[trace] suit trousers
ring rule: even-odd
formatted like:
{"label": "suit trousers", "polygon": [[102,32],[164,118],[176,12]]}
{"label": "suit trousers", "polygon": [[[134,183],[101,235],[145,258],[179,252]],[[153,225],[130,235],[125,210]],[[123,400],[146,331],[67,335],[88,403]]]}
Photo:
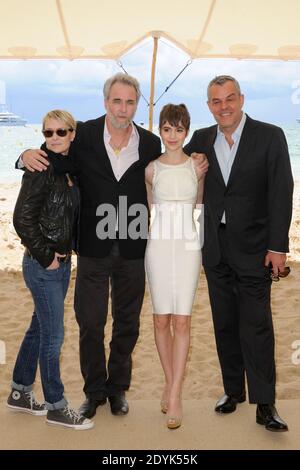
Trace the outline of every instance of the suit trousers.
{"label": "suit trousers", "polygon": [[[132,364],[131,355],[137,341],[139,333],[139,319],[143,301],[145,288],[144,259],[125,259],[120,256],[118,241],[115,241],[109,256],[102,258],[78,257],[78,262],[75,292],[75,307],[76,317],[80,330],[80,360],[81,370],[84,380],[84,391],[87,397],[98,399],[115,394],[128,389],[130,385]],[[111,287],[111,299],[113,323],[108,364],[106,364],[106,358],[104,342],[104,332],[107,319],[109,294],[109,287]]]}
{"label": "suit trousers", "polygon": [[246,373],[250,403],[273,404],[275,400],[275,380],[274,335],[270,302],[271,282],[269,272],[262,262],[256,269],[249,269],[232,264],[227,238],[226,226],[220,226],[218,235],[221,251],[221,259],[218,265],[211,267],[206,266],[205,271],[207,279],[214,326],[217,350],[221,368],[225,393],[229,395],[238,396],[245,390],[245,373]]}

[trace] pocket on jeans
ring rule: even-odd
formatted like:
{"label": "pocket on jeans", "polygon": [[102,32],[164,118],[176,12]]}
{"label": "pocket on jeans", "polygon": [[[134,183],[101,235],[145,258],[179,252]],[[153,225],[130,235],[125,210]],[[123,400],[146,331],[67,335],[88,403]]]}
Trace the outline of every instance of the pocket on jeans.
{"label": "pocket on jeans", "polygon": [[60,269],[60,267],[53,269],[49,270],[46,268],[44,268],[39,264],[37,271],[37,274],[39,278],[46,280],[52,280],[57,279]]}

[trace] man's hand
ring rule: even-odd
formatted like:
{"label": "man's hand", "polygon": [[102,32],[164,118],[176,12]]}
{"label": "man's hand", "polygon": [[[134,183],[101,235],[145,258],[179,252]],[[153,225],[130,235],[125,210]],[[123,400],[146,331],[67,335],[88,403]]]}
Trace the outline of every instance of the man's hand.
{"label": "man's hand", "polygon": [[195,153],[195,152],[191,154],[191,157],[193,160],[194,165],[195,169],[198,179],[199,179],[205,175],[208,170],[209,164],[206,155],[202,153]]}
{"label": "man's hand", "polygon": [[49,165],[49,161],[44,157],[47,157],[47,153],[40,149],[30,149],[32,150],[27,150],[23,153],[22,158],[24,165],[29,171],[33,172],[36,170],[42,172],[40,171],[46,170],[48,165]]}
{"label": "man's hand", "polygon": [[268,251],[266,256],[265,259],[265,266],[269,266],[271,264],[274,276],[278,276],[278,272],[283,272],[284,270],[286,259],[286,254],[284,253],[276,253]]}

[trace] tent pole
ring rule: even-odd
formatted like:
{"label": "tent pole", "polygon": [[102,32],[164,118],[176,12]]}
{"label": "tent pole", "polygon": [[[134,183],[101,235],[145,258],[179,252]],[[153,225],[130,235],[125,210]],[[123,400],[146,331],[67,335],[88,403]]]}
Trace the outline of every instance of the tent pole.
{"label": "tent pole", "polygon": [[157,56],[158,42],[159,36],[153,36],[154,43],[152,60],[151,81],[150,95],[149,106],[149,129],[152,133],[153,127],[153,119],[154,101],[155,81],[155,76],[156,62]]}

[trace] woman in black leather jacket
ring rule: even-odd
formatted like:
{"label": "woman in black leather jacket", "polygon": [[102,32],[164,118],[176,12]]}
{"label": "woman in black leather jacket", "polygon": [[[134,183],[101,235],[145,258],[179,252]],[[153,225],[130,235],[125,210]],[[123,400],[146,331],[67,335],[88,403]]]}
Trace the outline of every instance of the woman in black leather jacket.
{"label": "woman in black leather jacket", "polygon": [[[25,412],[35,415],[47,415],[47,423],[79,429],[87,429],[92,427],[93,423],[80,415],[69,406],[64,394],[64,389],[60,376],[60,354],[64,333],[64,301],[69,284],[71,267],[71,253],[76,231],[79,208],[79,195],[75,180],[72,160],[68,155],[70,146],[75,136],[76,122],[69,112],[59,110],[48,112],[43,121],[43,133],[46,141],[41,148],[48,153],[49,165],[44,172],[32,172],[25,170],[19,195],[15,207],[13,219],[15,228],[25,247],[23,263],[23,273],[26,285],[31,292],[34,302],[34,310],[29,329],[26,333],[19,351],[13,373],[12,390],[6,403],[12,410]],[[36,375],[38,363],[39,363],[45,403],[39,405],[34,396],[32,390]]]}

